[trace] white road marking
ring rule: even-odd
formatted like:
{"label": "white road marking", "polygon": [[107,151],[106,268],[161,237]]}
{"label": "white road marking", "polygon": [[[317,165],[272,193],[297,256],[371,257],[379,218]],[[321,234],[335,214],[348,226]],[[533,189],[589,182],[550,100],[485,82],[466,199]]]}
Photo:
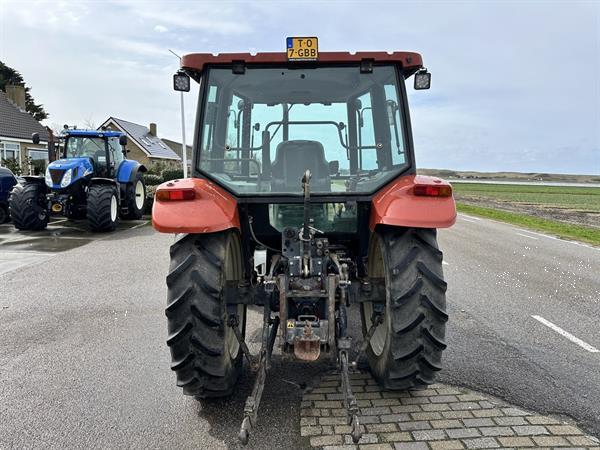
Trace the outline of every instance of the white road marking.
{"label": "white road marking", "polygon": [[579,246],[584,247],[598,251],[600,251],[600,248],[591,245],[576,241],[565,239],[564,239],[554,236],[541,233],[527,230],[521,230],[534,235],[546,238],[565,243]]}
{"label": "white road marking", "polygon": [[583,341],[575,336],[571,334],[549,321],[540,316],[532,315],[531,317],[550,328],[579,346],[592,353],[596,353],[600,352],[600,351],[591,345]]}
{"label": "white road marking", "polygon": [[466,214],[460,213],[459,216],[462,217],[467,217],[474,220],[480,221],[485,220],[480,217],[470,216]]}
{"label": "white road marking", "polygon": [[442,264],[445,265],[449,265],[449,263],[445,261],[442,261]]}
{"label": "white road marking", "polygon": [[521,233],[517,232],[516,233],[516,234],[521,236],[536,240],[538,240],[538,238],[536,237]]}
{"label": "white road marking", "polygon": [[[600,248],[581,242],[573,240],[565,239],[550,235],[528,230],[517,228],[513,228],[515,229],[538,236],[564,243],[578,246],[583,247],[597,251],[600,251]],[[462,213],[457,215],[462,219],[469,222],[478,221],[486,221],[491,222],[511,227],[510,223],[492,219],[486,219],[478,218],[471,216],[466,216]]]}
{"label": "white road marking", "polygon": [[458,218],[459,217],[462,219],[467,221],[468,222],[481,222],[485,219],[478,218],[480,217],[468,216],[466,214],[458,214]]}
{"label": "white road marking", "polygon": [[462,220],[473,223],[477,223],[475,222],[477,221],[473,220],[463,217],[461,217]]}
{"label": "white road marking", "polygon": [[147,220],[142,223],[134,226],[129,229],[135,229],[143,226],[147,224],[148,224],[149,220],[148,222]]}

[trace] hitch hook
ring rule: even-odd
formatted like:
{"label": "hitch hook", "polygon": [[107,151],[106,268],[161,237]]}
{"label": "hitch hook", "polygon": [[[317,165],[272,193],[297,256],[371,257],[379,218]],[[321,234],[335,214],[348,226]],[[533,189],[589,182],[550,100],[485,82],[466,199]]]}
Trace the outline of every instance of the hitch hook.
{"label": "hitch hook", "polygon": [[342,392],[344,396],[344,403],[346,408],[347,422],[352,428],[351,435],[354,443],[358,443],[362,435],[362,431],[358,417],[359,411],[357,400],[352,391],[349,376],[349,372],[348,351],[351,346],[351,339],[346,337],[338,339],[339,358],[342,383]]}

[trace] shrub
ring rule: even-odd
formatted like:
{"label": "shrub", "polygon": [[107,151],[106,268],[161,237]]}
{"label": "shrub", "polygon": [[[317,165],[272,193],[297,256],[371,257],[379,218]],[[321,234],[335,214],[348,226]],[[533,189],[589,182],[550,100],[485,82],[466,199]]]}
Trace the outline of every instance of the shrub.
{"label": "shrub", "polygon": [[183,178],[183,170],[181,169],[171,169],[169,170],[164,170],[162,173],[162,177],[164,182],[171,181],[169,180],[179,179]]}
{"label": "shrub", "polygon": [[13,158],[10,158],[6,159],[2,159],[0,165],[5,167],[9,169],[13,174],[17,176],[22,174],[22,170],[20,162],[17,159]]}
{"label": "shrub", "polygon": [[163,171],[169,169],[170,165],[164,161],[155,161],[148,164],[148,169],[147,174],[159,175],[160,176]]}
{"label": "shrub", "polygon": [[163,181],[162,177],[158,175],[154,174],[146,173],[143,177],[146,186],[155,186],[161,184]]}
{"label": "shrub", "polygon": [[154,201],[155,192],[157,186],[153,185],[148,185],[146,191],[146,199],[145,214],[151,214]]}

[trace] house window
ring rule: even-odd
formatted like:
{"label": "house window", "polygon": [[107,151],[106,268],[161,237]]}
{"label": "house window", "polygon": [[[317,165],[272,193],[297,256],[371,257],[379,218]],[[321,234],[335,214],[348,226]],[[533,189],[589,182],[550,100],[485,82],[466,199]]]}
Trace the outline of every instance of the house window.
{"label": "house window", "polygon": [[30,160],[30,173],[34,175],[44,174],[48,161],[48,152],[44,150],[40,149],[34,149],[28,148],[28,153]]}
{"label": "house window", "polygon": [[15,159],[19,160],[20,147],[20,143],[6,142],[0,142],[0,157],[5,160],[11,159]]}

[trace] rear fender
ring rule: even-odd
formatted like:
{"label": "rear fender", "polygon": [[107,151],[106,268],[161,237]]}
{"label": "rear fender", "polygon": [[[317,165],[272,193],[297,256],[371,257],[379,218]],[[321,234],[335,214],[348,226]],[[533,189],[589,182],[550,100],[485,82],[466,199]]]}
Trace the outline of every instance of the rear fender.
{"label": "rear fender", "polygon": [[[22,176],[26,183],[34,183],[41,187],[43,189],[43,193],[47,194],[51,191],[50,190],[46,184],[45,182],[45,178],[41,176]],[[12,188],[13,189],[20,183],[16,183]]]}
{"label": "rear fender", "polygon": [[93,185],[108,185],[115,186],[117,189],[117,193],[119,203],[120,201],[122,196],[119,188],[119,184],[116,180],[109,178],[97,177],[90,179],[90,186]]}
{"label": "rear fender", "polygon": [[147,172],[147,168],[142,164],[136,161],[132,160],[123,160],[119,166],[117,175],[117,179],[119,183],[123,184],[135,181],[137,176],[138,172],[144,173]]}
{"label": "rear fender", "polygon": [[22,178],[26,180],[28,182],[40,184],[44,185],[44,187],[47,187],[45,182],[45,178],[42,176],[22,176]]}
{"label": "rear fender", "polygon": [[93,185],[103,184],[108,185],[112,185],[118,187],[118,184],[116,180],[110,178],[96,177],[95,177],[90,180],[90,184]]}
{"label": "rear fender", "polygon": [[191,200],[171,201],[160,201],[155,199],[152,211],[152,224],[157,231],[165,233],[208,233],[221,231],[232,228],[240,229],[240,225],[237,202],[233,196],[223,189],[208,180],[195,178],[189,178],[170,181],[158,186],[157,191],[164,190],[193,189],[195,193],[195,199]]}
{"label": "rear fender", "polygon": [[419,175],[407,175],[399,178],[379,191],[372,200],[369,227],[373,232],[378,224],[385,225],[421,228],[446,228],[452,226],[456,220],[456,208],[454,197],[423,197],[414,195],[414,185],[450,186],[450,184],[438,178]]}

